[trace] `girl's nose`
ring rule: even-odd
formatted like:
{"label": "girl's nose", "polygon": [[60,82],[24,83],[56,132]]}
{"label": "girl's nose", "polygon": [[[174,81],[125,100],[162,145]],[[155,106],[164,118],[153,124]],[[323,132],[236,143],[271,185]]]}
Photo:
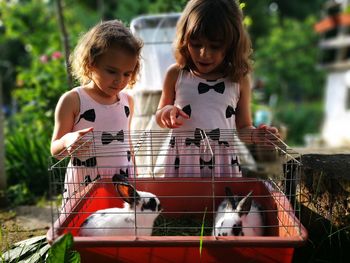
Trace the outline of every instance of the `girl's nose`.
{"label": "girl's nose", "polygon": [[200,56],[205,57],[209,55],[208,48],[206,47],[202,47],[200,50]]}

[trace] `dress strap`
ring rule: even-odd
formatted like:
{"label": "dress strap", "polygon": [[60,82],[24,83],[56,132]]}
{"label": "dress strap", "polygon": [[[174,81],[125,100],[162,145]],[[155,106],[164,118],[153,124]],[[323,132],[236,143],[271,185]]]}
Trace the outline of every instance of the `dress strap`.
{"label": "dress strap", "polygon": [[181,82],[183,78],[184,73],[184,69],[181,69],[179,72],[179,74],[175,84],[175,93],[178,89],[179,85]]}

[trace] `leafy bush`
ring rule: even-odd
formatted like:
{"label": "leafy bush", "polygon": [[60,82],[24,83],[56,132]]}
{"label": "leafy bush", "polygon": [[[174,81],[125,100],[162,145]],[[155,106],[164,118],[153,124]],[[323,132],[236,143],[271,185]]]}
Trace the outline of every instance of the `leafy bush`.
{"label": "leafy bush", "polygon": [[23,204],[33,202],[33,196],[41,196],[47,193],[48,185],[48,174],[47,170],[50,140],[47,134],[30,127],[21,126],[16,129],[11,129],[7,134],[5,142],[6,156],[5,164],[9,187],[8,192],[8,197],[16,204]]}
{"label": "leafy bush", "polygon": [[322,102],[296,104],[291,102],[278,106],[275,112],[275,119],[277,123],[281,123],[287,126],[287,143],[291,145],[300,145],[304,144],[304,135],[308,133],[317,133],[320,131],[324,116],[323,113],[323,106]]}

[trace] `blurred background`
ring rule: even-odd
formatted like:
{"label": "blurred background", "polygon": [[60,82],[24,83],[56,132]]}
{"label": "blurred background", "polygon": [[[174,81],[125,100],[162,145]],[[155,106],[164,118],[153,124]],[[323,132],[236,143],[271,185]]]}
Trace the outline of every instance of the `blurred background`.
{"label": "blurred background", "polygon": [[[163,64],[156,63],[156,59],[168,64],[172,62],[171,43],[178,14],[186,4],[186,0],[112,0],[108,1],[98,0],[0,0],[0,152],[1,195],[6,194],[14,204],[30,203],[47,194],[47,172],[50,142],[53,126],[55,106],[61,94],[77,85],[67,71],[66,60],[80,35],[101,20],[119,19],[132,28],[134,32],[145,39],[144,65],[139,83],[133,90],[136,100],[136,121],[134,127],[141,129],[152,127],[150,120],[156,107],[161,88]],[[338,43],[320,45],[328,37],[338,37],[339,31],[329,34],[329,28],[316,27],[330,12],[347,13],[347,1],[303,0],[240,0],[241,6],[245,14],[244,22],[252,38],[254,51],[253,96],[253,115],[255,124],[264,123],[276,126],[280,129],[287,144],[293,147],[314,147],[331,146],[340,147],[347,138],[334,142],[328,138],[343,138],[331,130],[325,131],[327,112],[340,105],[343,109],[334,111],[337,116],[349,110],[350,98],[346,92],[340,93],[332,103],[327,103],[328,81],[334,71],[333,65],[339,58],[335,51],[345,46]],[[147,109],[139,107],[137,101],[149,99]],[[162,46],[155,55],[150,51],[157,45]],[[343,66],[340,79],[344,79],[347,69]],[[148,30],[154,34],[154,38],[146,39]],[[339,86],[349,87],[340,82]],[[331,90],[330,94],[337,93]]]}

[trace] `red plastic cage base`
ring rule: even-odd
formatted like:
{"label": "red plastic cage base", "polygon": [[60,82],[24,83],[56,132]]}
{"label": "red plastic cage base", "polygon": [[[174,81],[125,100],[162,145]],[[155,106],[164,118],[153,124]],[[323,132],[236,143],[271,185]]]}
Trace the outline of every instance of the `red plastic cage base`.
{"label": "red plastic cage base", "polygon": [[[207,178],[158,178],[154,180],[148,178],[132,181],[138,190],[151,192],[157,195],[161,202],[164,214],[184,210],[184,203],[187,211],[200,212],[206,210],[209,214],[213,212],[213,201],[212,196],[224,196],[225,186],[229,185],[238,194],[245,194],[252,189],[255,196],[267,196],[259,200],[265,208],[276,212],[267,217],[268,225],[272,226],[268,231],[266,236],[253,237],[243,236],[227,236],[223,237],[203,236],[202,250],[200,255],[200,236],[137,236],[81,237],[76,235],[79,227],[89,214],[97,210],[115,206],[121,207],[122,203],[115,191],[113,184],[107,181],[101,181],[88,185],[83,198],[79,198],[76,203],[69,208],[72,212],[66,216],[62,215],[48,232],[47,237],[49,242],[53,241],[58,235],[68,232],[73,233],[75,249],[80,253],[83,262],[147,262],[153,263],[162,262],[170,263],[187,262],[214,262],[218,263],[231,262],[292,262],[294,247],[303,245],[307,238],[307,232],[295,216],[289,201],[283,193],[275,191],[263,181],[235,178],[215,178],[215,183]],[[220,203],[220,198],[216,198],[215,207]]]}
{"label": "red plastic cage base", "polygon": [[76,247],[76,248],[80,253],[82,262],[109,262],[132,263],[193,263],[197,262],[208,263],[212,263],[254,262],[259,263],[276,262],[291,262],[293,257],[294,248],[265,248],[243,247],[203,247],[201,254],[201,256],[199,250],[199,242],[197,247],[154,247],[150,248],[146,247],[107,247],[92,248]]}

